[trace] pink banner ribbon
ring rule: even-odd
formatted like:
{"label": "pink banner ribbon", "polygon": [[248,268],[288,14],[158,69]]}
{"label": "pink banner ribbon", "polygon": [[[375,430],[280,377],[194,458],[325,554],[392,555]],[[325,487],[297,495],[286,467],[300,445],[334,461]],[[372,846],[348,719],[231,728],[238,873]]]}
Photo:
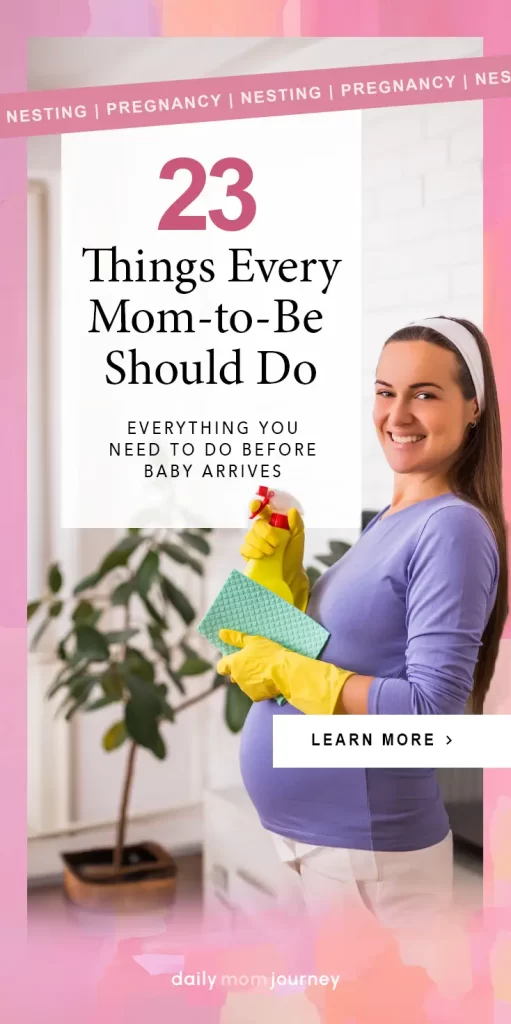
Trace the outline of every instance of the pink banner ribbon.
{"label": "pink banner ribbon", "polygon": [[383,107],[506,97],[511,95],[511,57],[496,56],[294,72],[284,72],[215,78],[5,94],[0,97],[0,138],[57,134],[136,127]]}

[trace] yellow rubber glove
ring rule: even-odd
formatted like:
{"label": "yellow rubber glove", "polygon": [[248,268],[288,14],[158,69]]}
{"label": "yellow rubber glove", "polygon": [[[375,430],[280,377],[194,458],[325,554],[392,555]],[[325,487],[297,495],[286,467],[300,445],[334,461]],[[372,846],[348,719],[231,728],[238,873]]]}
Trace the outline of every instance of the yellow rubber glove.
{"label": "yellow rubber glove", "polygon": [[237,653],[223,657],[217,665],[217,672],[221,675],[229,675],[254,702],[270,699],[282,695],[296,708],[306,714],[334,714],[343,687],[347,679],[354,673],[323,662],[293,652],[279,644],[260,636],[252,636],[233,630],[221,629],[219,633],[219,638],[229,645],[241,648]]}
{"label": "yellow rubber glove", "polygon": [[[284,579],[292,594],[294,606],[302,611],[306,610],[309,597],[309,580],[303,567],[304,545],[304,522],[297,509],[290,509],[288,513],[290,536],[285,549],[283,561]],[[278,545],[280,538],[275,528],[270,525],[269,520],[272,511],[266,505],[252,524],[244,539],[240,552],[246,560],[262,558],[266,555],[271,555]],[[254,512],[260,505],[259,501],[255,500],[250,503],[250,513]]]}

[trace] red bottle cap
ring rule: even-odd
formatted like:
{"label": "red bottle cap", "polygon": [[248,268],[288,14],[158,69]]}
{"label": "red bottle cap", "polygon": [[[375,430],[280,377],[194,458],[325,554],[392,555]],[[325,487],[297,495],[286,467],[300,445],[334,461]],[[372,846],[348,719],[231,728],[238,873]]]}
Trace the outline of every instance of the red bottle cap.
{"label": "red bottle cap", "polygon": [[270,525],[278,528],[283,529],[289,530],[288,516],[284,514],[275,512],[270,517],[269,521]]}

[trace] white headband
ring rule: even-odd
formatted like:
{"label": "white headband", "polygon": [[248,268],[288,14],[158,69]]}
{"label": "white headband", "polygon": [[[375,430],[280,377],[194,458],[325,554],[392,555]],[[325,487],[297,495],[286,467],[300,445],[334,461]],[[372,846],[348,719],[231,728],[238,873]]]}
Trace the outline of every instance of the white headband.
{"label": "white headband", "polygon": [[484,409],[484,373],[481,355],[477,342],[474,336],[467,328],[455,321],[447,318],[430,318],[422,321],[416,321],[406,326],[413,327],[423,327],[432,328],[453,343],[460,352],[466,363],[473,381],[480,412]]}

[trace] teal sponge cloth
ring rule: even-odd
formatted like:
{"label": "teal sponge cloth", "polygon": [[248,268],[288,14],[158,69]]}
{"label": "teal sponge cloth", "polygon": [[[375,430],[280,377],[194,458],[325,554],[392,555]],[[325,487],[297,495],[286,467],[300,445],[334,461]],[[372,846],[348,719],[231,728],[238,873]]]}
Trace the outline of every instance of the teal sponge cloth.
{"label": "teal sponge cloth", "polygon": [[315,659],[319,656],[330,635],[326,629],[314,620],[266,588],[250,579],[237,570],[233,570],[217,597],[197,628],[199,633],[205,637],[225,656],[239,650],[221,641],[217,633],[223,628],[236,630],[252,635],[263,636],[278,643],[295,652]]}

